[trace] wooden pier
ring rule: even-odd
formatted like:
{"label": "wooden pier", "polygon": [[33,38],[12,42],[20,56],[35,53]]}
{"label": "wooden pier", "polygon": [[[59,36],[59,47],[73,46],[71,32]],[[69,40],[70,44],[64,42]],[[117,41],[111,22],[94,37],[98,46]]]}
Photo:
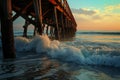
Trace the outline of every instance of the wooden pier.
{"label": "wooden pier", "polygon": [[[27,37],[27,28],[29,24],[33,24],[35,29],[34,30],[34,35],[36,35],[36,32],[41,35],[42,35],[45,31],[47,35],[49,31],[52,38],[53,37],[58,40],[62,39],[60,38],[65,38],[74,36],[76,31],[76,27],[77,25],[71,11],[69,6],[67,2],[67,0],[0,0],[0,11],[1,9],[0,17],[1,27],[2,41],[3,55],[4,59],[13,58],[15,58],[16,54],[15,56],[14,40],[13,27],[13,22],[20,16],[25,19],[25,25],[23,26],[24,30],[23,36],[26,37]],[[15,15],[12,14],[14,13]],[[46,28],[46,31],[45,30]]]}

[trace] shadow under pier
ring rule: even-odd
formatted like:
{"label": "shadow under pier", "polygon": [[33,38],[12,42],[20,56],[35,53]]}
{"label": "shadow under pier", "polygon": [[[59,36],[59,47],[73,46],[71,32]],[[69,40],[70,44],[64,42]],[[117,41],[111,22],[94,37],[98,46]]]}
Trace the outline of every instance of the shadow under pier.
{"label": "shadow under pier", "polygon": [[[10,58],[14,58],[16,57],[14,44],[14,40],[13,27],[14,27],[13,22],[21,16],[25,21],[24,25],[23,26],[24,30],[23,33],[23,37],[27,37],[27,29],[30,24],[34,25],[34,32],[33,36],[35,36],[37,34],[41,35],[44,33],[51,37],[53,39],[59,40],[63,38],[73,37],[75,34],[77,25],[75,20],[73,16],[69,6],[67,2],[67,0],[0,0],[0,4],[1,12],[0,16],[1,28],[2,40],[3,58],[6,59]],[[14,16],[13,14],[14,11]]]}

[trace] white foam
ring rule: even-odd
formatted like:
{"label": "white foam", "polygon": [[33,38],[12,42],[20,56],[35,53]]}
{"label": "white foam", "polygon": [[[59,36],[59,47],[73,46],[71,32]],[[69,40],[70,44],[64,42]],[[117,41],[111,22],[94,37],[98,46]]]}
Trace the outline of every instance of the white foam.
{"label": "white foam", "polygon": [[78,72],[80,72],[80,74],[75,76],[78,80],[107,80],[105,79],[109,80],[113,80],[112,77],[109,76],[101,72],[97,73],[96,72],[83,69],[82,69]]}
{"label": "white foam", "polygon": [[120,56],[114,56],[108,55],[102,54],[104,55],[90,53],[90,51],[86,50],[87,49],[83,47],[81,48],[77,48],[73,46],[63,44],[56,40],[51,41],[48,37],[49,36],[45,35],[40,36],[38,35],[36,36],[31,40],[21,37],[17,37],[15,40],[16,50],[19,51],[33,51],[40,54],[43,52],[46,52],[48,56],[49,55],[52,58],[60,60],[60,61],[71,62],[79,64],[85,64],[83,65],[87,64],[98,65],[113,66],[116,67],[120,67],[120,63],[117,61],[120,61]]}
{"label": "white foam", "polygon": [[26,46],[29,42],[30,41],[26,38],[22,37],[15,37],[15,45],[16,51],[24,51],[24,50]]}

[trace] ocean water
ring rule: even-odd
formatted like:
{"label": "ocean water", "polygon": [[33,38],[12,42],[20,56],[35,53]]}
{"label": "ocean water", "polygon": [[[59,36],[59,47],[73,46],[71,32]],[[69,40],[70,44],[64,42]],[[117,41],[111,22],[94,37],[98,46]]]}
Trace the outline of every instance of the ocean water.
{"label": "ocean water", "polygon": [[[22,37],[22,32],[20,31],[16,31],[15,33],[14,31],[15,37],[15,41],[16,59],[3,61],[2,58],[2,50],[1,41],[0,44],[0,80],[4,80],[8,79],[15,80],[120,80],[120,33],[118,32],[85,32],[77,31],[75,37],[74,37],[70,40],[60,41],[54,40],[50,40],[48,36],[44,34],[45,35],[40,36],[38,35],[34,37],[26,38]],[[28,35],[32,37],[33,32],[29,30]]]}

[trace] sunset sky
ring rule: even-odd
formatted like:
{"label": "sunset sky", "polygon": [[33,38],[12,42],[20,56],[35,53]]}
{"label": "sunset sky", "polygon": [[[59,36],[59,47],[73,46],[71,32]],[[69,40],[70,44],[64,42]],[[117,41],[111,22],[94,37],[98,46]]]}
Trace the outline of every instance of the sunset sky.
{"label": "sunset sky", "polygon": [[120,31],[120,0],[68,0],[69,6],[70,6],[74,16],[76,20],[78,27],[77,25],[78,30],[82,30],[97,31]]}

